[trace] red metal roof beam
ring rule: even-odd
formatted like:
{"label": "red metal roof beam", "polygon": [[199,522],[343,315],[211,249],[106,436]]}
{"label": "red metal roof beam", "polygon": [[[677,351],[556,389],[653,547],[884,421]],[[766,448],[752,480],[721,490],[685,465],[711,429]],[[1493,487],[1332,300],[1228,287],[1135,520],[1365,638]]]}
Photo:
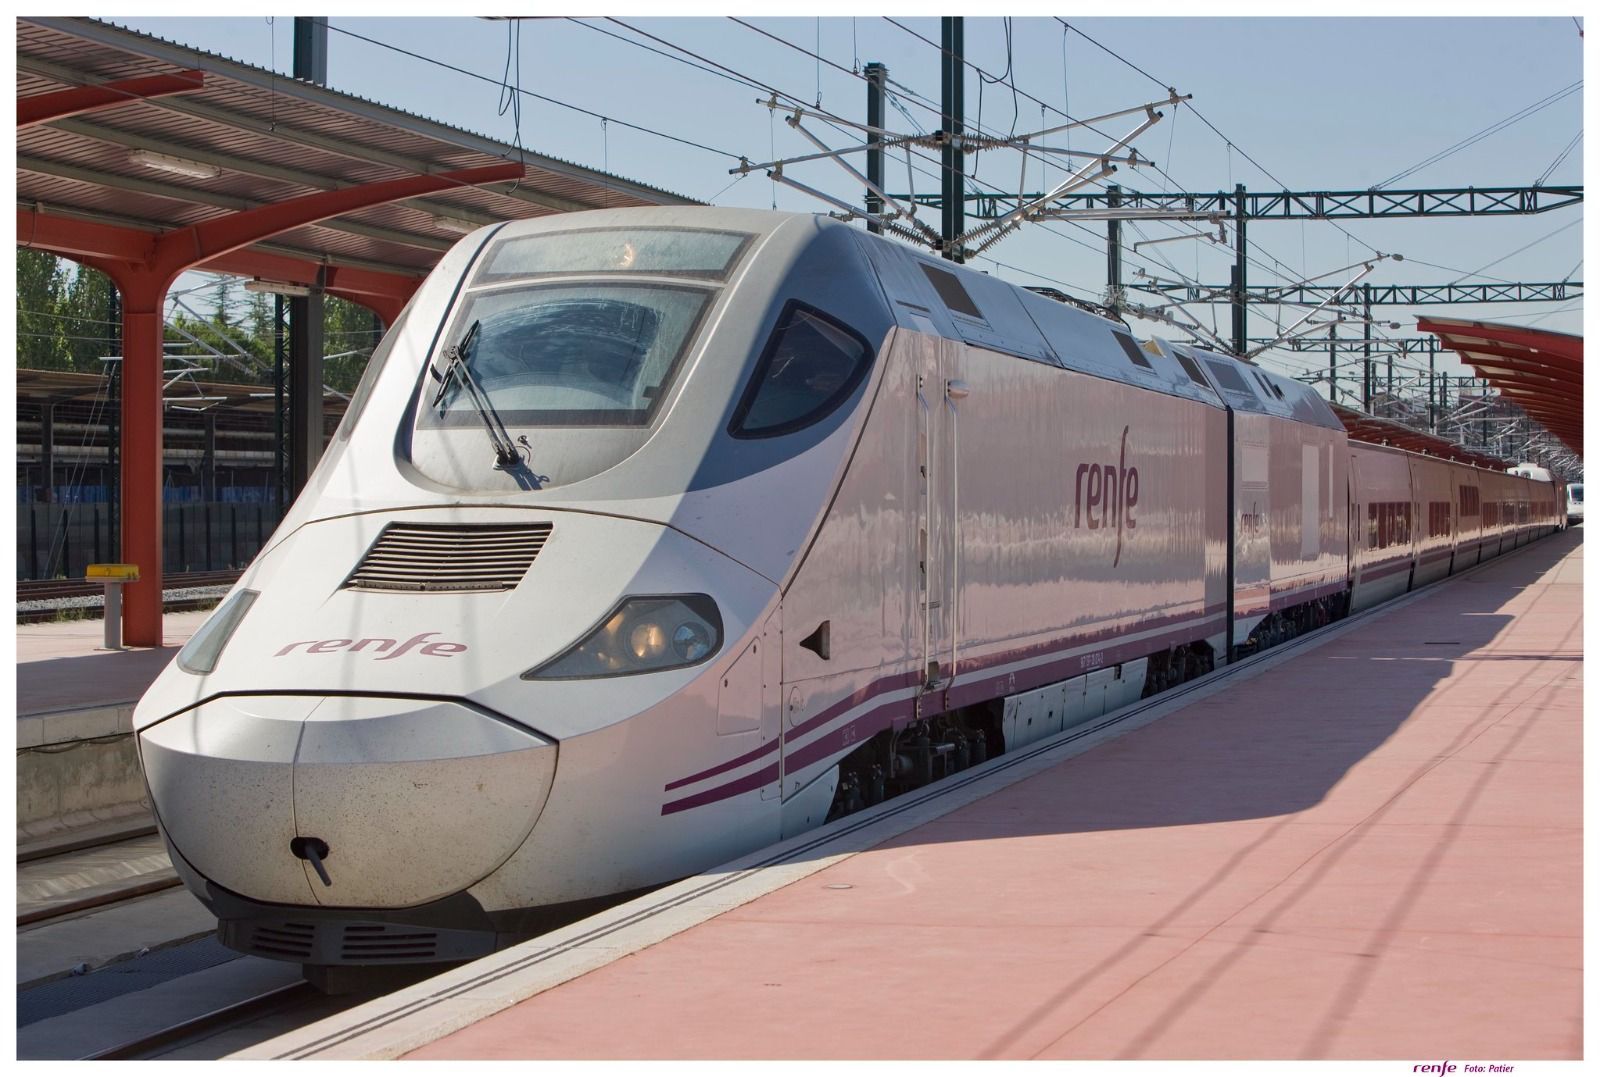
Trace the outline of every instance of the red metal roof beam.
{"label": "red metal roof beam", "polygon": [[169,268],[173,276],[180,271],[280,233],[363,208],[452,189],[518,178],[525,174],[521,164],[505,163],[497,165],[375,182],[293,198],[283,202],[233,213],[160,235],[156,241],[150,268]]}
{"label": "red metal roof beam", "polygon": [[[249,272],[231,264],[233,253],[277,234],[366,207],[461,187],[517,178],[523,174],[522,165],[507,163],[486,167],[395,179],[318,193],[221,217],[160,234],[52,215],[36,207],[17,207],[17,246],[43,250],[91,263],[107,260],[126,263],[166,282],[184,270],[208,263],[221,272]],[[392,288],[378,274],[340,267],[342,289],[380,295],[409,294],[410,289]],[[252,257],[267,258],[254,251]]]}
{"label": "red metal roof beam", "polygon": [[[390,274],[352,266],[329,265],[324,267],[323,281],[326,292],[377,311],[387,324],[392,324],[400,311],[423,280],[422,275]],[[318,280],[318,262],[248,249],[234,251],[198,265],[197,269],[262,279],[310,285]]]}
{"label": "red metal roof beam", "polygon": [[1583,337],[1496,323],[1424,317],[1417,320],[1419,331],[1436,334],[1442,338],[1470,336],[1476,340],[1487,340],[1536,350],[1547,355],[1555,355],[1574,362],[1582,360]]}
{"label": "red metal roof beam", "polygon": [[192,92],[204,87],[205,73],[195,70],[187,70],[176,73],[128,79],[20,98],[17,104],[18,115],[17,126],[21,128],[153,97]]}
{"label": "red metal roof beam", "polygon": [[155,234],[140,230],[48,214],[36,205],[17,208],[16,243],[19,247],[46,251],[79,261],[108,259],[120,262],[137,263],[148,259],[153,249]]}

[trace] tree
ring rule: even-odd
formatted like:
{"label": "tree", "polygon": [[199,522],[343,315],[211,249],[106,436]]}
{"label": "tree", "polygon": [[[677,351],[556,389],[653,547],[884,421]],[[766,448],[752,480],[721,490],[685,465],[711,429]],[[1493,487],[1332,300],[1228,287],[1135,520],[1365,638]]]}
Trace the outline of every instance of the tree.
{"label": "tree", "polygon": [[229,329],[234,323],[230,321],[231,309],[234,303],[237,287],[235,278],[229,275],[223,274],[216,277],[216,296],[213,320],[220,328]]}
{"label": "tree", "polygon": [[81,372],[99,374],[106,373],[101,357],[119,353],[120,326],[111,323],[111,299],[114,287],[110,279],[101,272],[85,266],[78,266],[67,288],[65,301],[62,308],[69,337],[71,369]]}
{"label": "tree", "polygon": [[219,324],[217,320],[197,317],[180,310],[166,319],[165,340],[182,346],[168,351],[169,358],[207,369],[197,377],[246,384],[267,384],[271,375],[271,338],[261,339],[254,335],[247,324]]}
{"label": "tree", "polygon": [[324,303],[324,352],[326,356],[324,371],[324,384],[347,395],[354,390],[381,335],[376,315],[366,307],[330,295]]}
{"label": "tree", "polygon": [[273,353],[274,331],[274,300],[259,292],[250,292],[248,298],[243,325],[253,341],[261,342],[265,347],[264,358],[270,361]]}
{"label": "tree", "polygon": [[63,302],[66,291],[66,272],[56,256],[32,250],[17,249],[17,365],[21,368],[40,370],[70,369],[67,322],[63,318]]}

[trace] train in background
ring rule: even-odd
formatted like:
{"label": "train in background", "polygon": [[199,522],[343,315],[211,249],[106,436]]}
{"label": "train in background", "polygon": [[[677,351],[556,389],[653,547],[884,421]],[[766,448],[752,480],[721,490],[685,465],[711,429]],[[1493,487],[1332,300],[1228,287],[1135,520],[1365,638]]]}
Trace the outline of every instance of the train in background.
{"label": "train in background", "polygon": [[237,950],[314,966],[434,962],[474,957],[604,901],[685,876],[974,765],[1531,541],[1565,523],[1559,486],[1354,441],[1311,388],[1219,353],[1133,337],[1125,325],[822,217],[709,207],[572,213],[479,229],[449,251],[383,340],[320,467],[260,556],[139,704],[134,724],[153,807],[176,868]]}

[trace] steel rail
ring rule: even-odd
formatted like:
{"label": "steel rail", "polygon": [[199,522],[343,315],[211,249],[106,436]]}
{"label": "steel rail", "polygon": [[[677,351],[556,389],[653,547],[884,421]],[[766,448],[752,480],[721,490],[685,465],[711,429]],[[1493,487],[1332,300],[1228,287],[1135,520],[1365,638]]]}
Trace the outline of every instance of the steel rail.
{"label": "steel rail", "polygon": [[141,1058],[154,1051],[236,1026],[252,1019],[283,1011],[308,998],[326,998],[306,981],[298,981],[239,1002],[228,1005],[149,1034],[87,1056],[83,1060],[127,1060]]}

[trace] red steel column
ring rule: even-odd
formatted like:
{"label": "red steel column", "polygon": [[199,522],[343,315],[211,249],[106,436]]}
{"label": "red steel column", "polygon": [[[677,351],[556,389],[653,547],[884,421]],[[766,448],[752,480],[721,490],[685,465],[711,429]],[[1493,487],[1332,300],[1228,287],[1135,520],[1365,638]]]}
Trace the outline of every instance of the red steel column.
{"label": "red steel column", "polygon": [[[18,208],[18,244],[49,251],[89,264],[110,276],[123,295],[122,486],[122,548],[124,561],[140,566],[140,581],[127,586],[123,610],[124,642],[134,646],[162,646],[162,424],[164,297],[173,280],[186,269],[228,256],[272,235],[357,209],[449,189],[522,177],[523,166],[509,163],[382,181],[313,194],[212,219],[158,235],[125,228],[57,218],[33,208]],[[397,317],[399,288],[387,280],[379,295]],[[368,274],[371,279],[387,278],[387,274]],[[353,287],[362,277],[351,273]]]}
{"label": "red steel column", "polygon": [[121,469],[121,545],[123,561],[139,566],[140,579],[124,588],[123,641],[130,646],[159,647],[163,645],[162,565],[163,517],[163,449],[164,321],[162,308],[168,283],[137,272],[123,272],[113,277],[123,295],[121,418],[122,428]]}

